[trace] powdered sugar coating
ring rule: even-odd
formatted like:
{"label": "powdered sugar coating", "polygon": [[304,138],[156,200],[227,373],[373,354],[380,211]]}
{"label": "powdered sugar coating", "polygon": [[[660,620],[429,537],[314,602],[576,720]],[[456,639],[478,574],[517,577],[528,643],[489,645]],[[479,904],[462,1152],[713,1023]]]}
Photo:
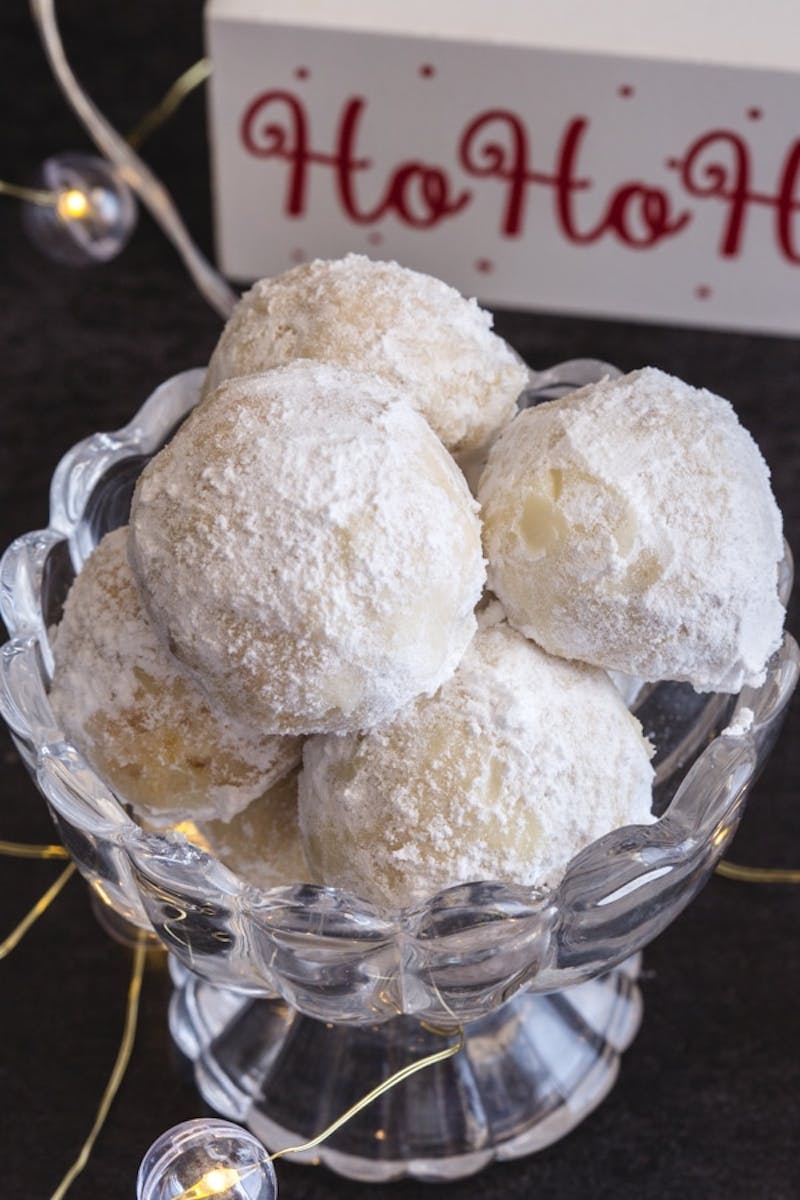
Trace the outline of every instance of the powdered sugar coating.
{"label": "powdered sugar coating", "polygon": [[67,735],[112,788],[131,804],[139,817],[155,827],[166,827],[184,819],[229,819],[293,768],[302,753],[299,739],[269,736],[235,722],[213,708],[191,678],[187,678],[157,636],[144,609],[127,557],[127,528],[109,533],[94,550],[71,588],[54,640],[55,673],[49,699]]}
{"label": "powdered sugar coating", "polygon": [[474,608],[485,576],[476,506],[458,469],[426,423],[384,379],[338,366],[302,360],[260,375],[225,382],[192,416],[142,474],[133,502],[131,553],[149,609],[177,656],[196,674],[208,692],[231,711],[273,733],[334,732],[365,728],[387,719],[417,694],[433,692],[455,669],[475,630]]}
{"label": "powdered sugar coating", "polygon": [[490,581],[513,625],[553,654],[574,658],[648,680],[687,680],[699,691],[734,691],[763,682],[766,662],[779,643],[785,613],[777,597],[778,564],[783,554],[781,517],[770,488],[768,469],[754,441],[739,423],[729,402],[654,369],[644,369],[616,380],[607,380],[522,413],[494,444],[479,487]]}
{"label": "powdered sugar coating", "polygon": [[298,771],[293,771],[229,822],[215,821],[199,824],[198,831],[211,852],[243,879],[257,887],[264,889],[312,881],[312,876],[303,851],[298,826]]}
{"label": "powdered sugar coating", "polygon": [[426,900],[441,888],[464,882],[489,879],[537,886],[556,882],[575,853],[604,833],[628,823],[650,823],[651,785],[650,747],[607,676],[598,670],[552,658],[503,623],[480,629],[454,677],[434,696],[411,703],[391,723],[360,736],[312,738],[306,743],[300,785],[300,827],[308,861],[320,879],[378,903],[398,907]]}
{"label": "powdered sugar coating", "polygon": [[340,260],[305,263],[275,278],[260,280],[244,295],[227,324],[209,364],[203,395],[208,395],[225,379],[255,373],[302,357],[375,372],[402,389],[454,454],[480,446],[514,414],[516,400],[526,383],[527,372],[503,340],[491,332],[492,316],[442,281],[391,262],[377,262],[352,253]]}

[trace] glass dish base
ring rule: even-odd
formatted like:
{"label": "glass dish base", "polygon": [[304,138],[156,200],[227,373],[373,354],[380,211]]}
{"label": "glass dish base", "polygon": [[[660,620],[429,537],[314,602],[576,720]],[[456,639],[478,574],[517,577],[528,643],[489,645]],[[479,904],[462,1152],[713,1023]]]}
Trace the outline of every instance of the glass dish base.
{"label": "glass dish base", "polygon": [[[630,1045],[641,1023],[642,1003],[637,981],[641,956],[636,955],[614,970],[585,983],[552,993],[518,992],[501,1007],[464,1027],[464,1046],[455,1057],[425,1069],[386,1093],[315,1149],[291,1157],[303,1162],[322,1163],[339,1174],[358,1181],[383,1182],[408,1177],[424,1181],[447,1181],[471,1175],[493,1161],[523,1157],[550,1145],[576,1127],[607,1095],[617,1075],[621,1053]],[[339,1025],[307,1018],[279,999],[253,998],[211,985],[172,962],[175,985],[169,1025],[177,1045],[193,1063],[199,1092],[218,1113],[248,1126],[272,1152],[311,1140],[389,1075],[456,1040],[456,1036],[432,1030],[407,1016],[368,1026]]]}

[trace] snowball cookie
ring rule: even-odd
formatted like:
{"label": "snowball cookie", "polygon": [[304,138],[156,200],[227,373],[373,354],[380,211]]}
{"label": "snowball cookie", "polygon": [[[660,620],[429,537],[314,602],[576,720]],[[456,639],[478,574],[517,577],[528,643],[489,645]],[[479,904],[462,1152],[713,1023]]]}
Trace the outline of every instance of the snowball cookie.
{"label": "snowball cookie", "polygon": [[471,880],[498,880],[526,885],[554,884],[578,850],[616,826],[651,822],[651,749],[605,673],[590,667],[554,659],[503,623],[479,631],[454,677],[433,697],[421,699],[406,707],[391,723],[362,736],[315,737],[306,742],[299,792],[301,834],[310,866],[320,879],[382,905],[404,906],[430,898],[439,889]]}
{"label": "snowball cookie", "polygon": [[51,704],[66,734],[105,781],[130,805],[141,819],[160,829],[183,819],[229,819],[291,770],[301,757],[300,739],[269,736],[234,722],[211,707],[192,679],[187,678],[158,638],[144,610],[127,557],[127,528],[109,533],[96,548],[71,587],[54,640],[55,671],[50,694]]}
{"label": "snowball cookie", "polygon": [[297,789],[298,771],[293,771],[229,822],[213,821],[197,825],[200,837],[210,851],[241,878],[259,888],[266,889],[311,881],[312,877],[304,855],[299,835]]}
{"label": "snowball cookie", "polygon": [[551,652],[648,680],[688,680],[696,689],[730,692],[764,681],[766,660],[779,644],[784,612],[777,596],[777,570],[783,551],[780,515],[770,489],[768,470],[755,443],[738,422],[729,402],[651,368],[614,380],[606,380],[522,413],[496,441],[479,486],[490,584],[504,603],[510,623]]}
{"label": "snowball cookie", "polygon": [[417,694],[433,692],[455,669],[476,628],[473,610],[485,579],[476,506],[459,471],[427,424],[384,379],[338,366],[302,360],[269,372],[226,382],[191,417],[139,478],[131,518],[133,560],[149,607],[178,656],[226,708],[272,733],[338,732],[366,728],[387,719]]}
{"label": "snowball cookie", "polygon": [[208,395],[225,379],[259,372],[298,358],[307,358],[374,372],[402,389],[453,453],[480,446],[514,414],[516,401],[527,380],[527,371],[502,339],[491,333],[492,316],[438,279],[402,267],[393,262],[375,262],[354,253],[339,261],[318,260],[297,267],[273,279],[260,280],[240,301],[225,328],[210,361],[203,394]]}

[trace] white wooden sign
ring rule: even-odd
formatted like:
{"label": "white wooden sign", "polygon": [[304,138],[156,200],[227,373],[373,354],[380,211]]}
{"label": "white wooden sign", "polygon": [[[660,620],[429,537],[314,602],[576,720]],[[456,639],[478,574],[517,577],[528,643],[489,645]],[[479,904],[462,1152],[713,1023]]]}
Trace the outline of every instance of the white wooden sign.
{"label": "white wooden sign", "polygon": [[[793,16],[787,43],[751,66],[682,60],[680,44],[661,59],[639,52],[611,53],[613,33],[596,34],[583,49],[580,30],[537,45],[549,28],[538,5],[428,2],[446,18],[431,32],[416,1],[276,4],[263,0],[211,0],[205,13],[213,69],[210,112],[218,255],[223,271],[240,282],[275,273],[307,258],[339,256],[352,249],[432,273],[493,305],[789,333],[800,332],[800,72],[789,69],[800,44]],[[501,16],[489,41],[485,19],[493,11]]]}

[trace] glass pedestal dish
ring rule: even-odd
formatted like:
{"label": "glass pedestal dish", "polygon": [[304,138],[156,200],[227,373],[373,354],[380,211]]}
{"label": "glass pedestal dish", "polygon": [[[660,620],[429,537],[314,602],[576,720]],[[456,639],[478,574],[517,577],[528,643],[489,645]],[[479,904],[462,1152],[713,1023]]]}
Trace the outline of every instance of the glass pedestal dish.
{"label": "glass pedestal dish", "polygon": [[[163,384],[124,430],[87,439],[66,456],[53,476],[50,527],[15,541],[0,563],[0,605],[10,636],[0,659],[0,710],[67,846],[99,902],[116,918],[155,932],[170,952],[175,988],[169,1021],[175,1041],[194,1063],[199,1091],[217,1111],[249,1125],[272,1150],[308,1140],[389,1074],[454,1040],[462,1026],[465,1046],[455,1057],[421,1072],[359,1114],[310,1156],[355,1180],[454,1179],[474,1172],[493,1160],[525,1156],[564,1135],[597,1105],[613,1084],[621,1054],[635,1035],[642,1015],[637,980],[639,951],[689,903],[724,852],[736,828],[750,786],[771,747],[800,669],[797,645],[787,634],[762,686],[734,696],[698,695],[685,685],[665,683],[636,688],[632,706],[656,745],[655,825],[621,828],[594,842],[572,860],[559,887],[544,891],[482,881],[451,888],[413,909],[389,913],[335,889],[301,884],[260,892],[179,833],[148,833],[63,736],[47,700],[52,661],[48,630],[57,622],[71,580],[104,532],[126,522],[133,485],[146,460],[161,446],[197,400],[202,373],[194,370]],[[581,361],[533,377],[525,402],[547,398],[609,372],[605,365]],[[785,598],[792,583],[788,550],[780,583]]]}

